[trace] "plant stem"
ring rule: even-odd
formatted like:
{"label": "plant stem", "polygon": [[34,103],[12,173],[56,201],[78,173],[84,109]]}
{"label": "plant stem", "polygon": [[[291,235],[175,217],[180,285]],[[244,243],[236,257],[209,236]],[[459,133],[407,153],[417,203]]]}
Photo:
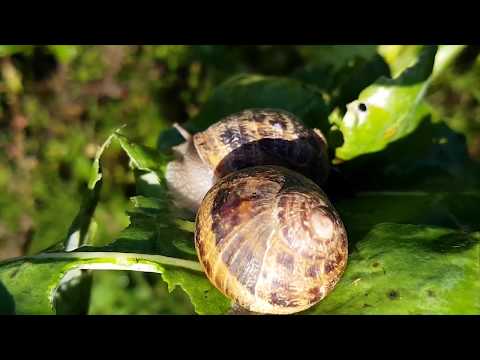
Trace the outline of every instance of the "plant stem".
{"label": "plant stem", "polygon": [[132,270],[148,272],[163,273],[162,265],[167,265],[179,267],[201,272],[203,271],[199,263],[195,261],[173,258],[160,255],[155,255],[135,253],[105,252],[61,252],[59,253],[45,253],[34,256],[20,258],[10,259],[6,262],[21,260],[25,260],[34,262],[48,260],[72,260],[74,267],[81,269],[106,270]]}

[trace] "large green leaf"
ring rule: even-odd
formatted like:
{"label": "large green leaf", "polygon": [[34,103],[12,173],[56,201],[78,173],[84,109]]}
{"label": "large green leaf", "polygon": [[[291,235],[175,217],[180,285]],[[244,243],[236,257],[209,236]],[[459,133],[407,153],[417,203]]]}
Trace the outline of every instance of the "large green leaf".
{"label": "large green leaf", "polygon": [[480,205],[480,191],[429,192],[423,191],[374,191],[357,193],[354,198],[342,199],[335,204],[348,231],[350,245],[352,246],[378,224],[384,222],[439,226],[468,231],[480,231],[480,225],[476,213]]}
{"label": "large green leaf", "polygon": [[384,149],[388,144],[409,134],[416,128],[425,113],[425,109],[421,106],[423,97],[429,83],[434,64],[437,46],[426,46],[416,64],[406,70],[397,78],[391,79],[382,77],[373,84],[362,91],[357,99],[349,104],[347,112],[342,120],[337,113],[331,116],[331,120],[343,135],[344,142],[342,146],[336,149],[336,157],[343,160],[348,160],[363,154],[375,152]]}
{"label": "large green leaf", "polygon": [[[319,128],[326,133],[329,127],[328,120],[328,109],[321,92],[313,86],[307,85],[297,80],[289,78],[248,74],[241,74],[232,77],[216,88],[205,104],[203,105],[199,114],[189,122],[185,124],[185,128],[193,132],[199,131],[204,129],[213,123],[230,114],[241,111],[247,108],[278,108],[291,112],[296,115],[309,126]],[[159,149],[166,150],[171,146],[182,141],[176,130],[172,129],[161,134],[158,143]]]}
{"label": "large green leaf", "polygon": [[314,88],[292,79],[279,77],[242,74],[231,78],[218,87],[203,106],[201,111],[192,122],[197,129],[203,129],[227,115],[249,108],[280,108],[294,113],[308,125],[327,128],[327,108],[321,94]]}
{"label": "large green leaf", "polygon": [[[196,259],[191,224],[176,217],[176,209],[172,207],[163,185],[163,169],[168,158],[155,150],[133,143],[116,130],[100,149],[94,161],[89,185],[92,197],[86,197],[86,202],[73,224],[66,243],[75,248],[85,239],[82,230],[86,228],[92,216],[102,177],[100,158],[105,149],[116,139],[129,156],[131,164],[140,179],[144,179],[154,189],[157,197],[151,198],[140,196],[132,198],[133,208],[130,214],[130,224],[117,239],[104,247],[84,246],[70,252],[50,252],[0,263],[0,312],[10,312],[30,314],[65,313],[72,313],[75,309],[64,305],[66,300],[72,300],[72,290],[77,289],[87,290],[90,288],[77,283],[82,277],[70,275],[85,269],[133,270],[161,273],[171,292],[177,286],[183,289],[191,299],[197,313],[202,314],[212,314],[225,313],[230,307],[230,301],[221,294],[204,276]],[[65,284],[60,297],[56,295],[61,284]],[[57,246],[51,249],[57,251],[63,249]],[[68,276],[68,282],[63,281]]]}
{"label": "large green leaf", "polygon": [[390,70],[384,59],[379,54],[366,59],[362,57],[355,57],[339,68],[338,64],[323,64],[319,65],[314,63],[302,68],[295,73],[294,77],[307,84],[311,84],[324,93],[330,111],[338,107],[344,108],[349,103],[357,98],[361,91],[382,76],[390,76]]}
{"label": "large green leaf", "polygon": [[360,241],[356,245],[349,258],[349,264],[343,277],[333,292],[314,308],[305,312],[307,314],[480,314],[480,233],[469,233],[443,228],[396,224],[379,224]]}
{"label": "large green leaf", "polygon": [[[70,253],[46,253],[0,264],[0,283],[4,290],[0,297],[0,312],[11,312],[13,307],[14,313],[39,314],[56,313],[56,291],[63,277],[70,272],[78,269],[129,270],[161,273],[163,280],[167,282],[170,292],[178,285],[188,294],[198,314],[216,314],[225,313],[230,307],[230,301],[221,294],[205,277],[198,262],[189,259],[195,259],[192,235],[174,226],[162,222],[165,217],[161,212],[161,208],[157,207],[158,199],[141,199],[134,199],[138,210],[132,213],[132,225],[124,231],[116,241],[106,247],[82,247]],[[163,255],[150,255],[157,253],[164,253],[178,255],[178,257],[167,257]],[[181,237],[181,231],[186,234]],[[117,249],[123,252],[116,252]]]}
{"label": "large green leaf", "polygon": [[[0,267],[0,286],[3,290],[0,297],[0,313],[33,314],[56,314],[55,294],[61,280],[69,271],[83,269],[133,270],[151,272],[163,273],[171,267],[183,267],[193,273],[201,271],[200,266],[197,262],[170,258],[159,255],[153,255],[129,253],[101,252],[79,252],[75,251],[68,253],[47,253],[3,262]],[[196,286],[201,287],[201,283]]]}
{"label": "large green leaf", "polygon": [[[346,180],[343,186],[352,190],[353,194],[339,199],[334,204],[347,228],[350,250],[349,263],[344,277],[334,291],[316,307],[306,313],[361,314],[468,314],[480,312],[479,291],[480,259],[479,255],[480,225],[477,214],[480,207],[480,166],[468,157],[464,136],[451,130],[443,123],[434,123],[425,119],[416,131],[404,138],[391,144],[383,151],[373,154],[367,154],[344,163],[339,167]],[[381,223],[398,223],[386,225]]]}
{"label": "large green leaf", "polygon": [[[105,247],[108,251],[139,252],[150,254],[159,254],[182,260],[193,261],[197,259],[193,241],[193,228],[192,224],[181,219],[182,211],[174,207],[168,194],[164,179],[165,168],[170,157],[153,149],[132,142],[122,135],[117,135],[117,139],[130,158],[132,167],[136,170],[137,186],[137,193],[141,195],[132,198],[133,208],[129,213],[130,224],[119,236],[115,241]],[[208,280],[203,273],[197,273],[180,268],[168,267],[162,273],[162,277],[171,292],[177,285],[188,294],[191,300],[196,312],[200,314],[214,314],[225,313],[230,307],[230,300],[223,296]]]}
{"label": "large green leaf", "polygon": [[[480,224],[477,215],[480,204],[479,182],[480,178],[479,165],[472,162],[467,155],[464,136],[450,130],[445,124],[425,121],[417,131],[379,153],[364,156],[345,163],[341,168],[348,181],[344,186],[353,188],[354,195],[341,198],[334,203],[346,227],[349,238],[350,251],[349,262],[344,278],[338,286],[312,313],[372,314],[411,313],[479,313],[478,302],[467,289],[479,287],[479,268],[478,245],[475,252],[458,252],[450,255],[434,251],[430,254],[420,241],[438,241],[438,247],[450,244],[455,249],[460,249],[462,239],[479,239]],[[465,303],[460,305],[456,298],[445,296],[446,291],[442,284],[453,283],[460,272],[471,274],[476,266],[476,278],[472,275],[468,283],[457,282]],[[412,224],[392,226],[387,231],[378,224],[387,223]],[[432,226],[439,226],[444,228],[430,239]],[[374,264],[385,264],[386,274],[381,273]],[[449,262],[456,264],[455,270],[448,270]],[[425,291],[417,294],[414,289],[423,287]],[[443,262],[447,264],[444,275],[441,271]],[[412,235],[411,229],[425,237]],[[411,274],[404,265],[415,269]],[[418,243],[408,243],[410,236]],[[399,299],[406,301],[401,303],[395,302],[399,293]],[[431,308],[421,306],[435,302]],[[410,288],[407,279],[412,279]],[[407,247],[411,254],[405,254]],[[431,288],[426,288],[430,280]]]}

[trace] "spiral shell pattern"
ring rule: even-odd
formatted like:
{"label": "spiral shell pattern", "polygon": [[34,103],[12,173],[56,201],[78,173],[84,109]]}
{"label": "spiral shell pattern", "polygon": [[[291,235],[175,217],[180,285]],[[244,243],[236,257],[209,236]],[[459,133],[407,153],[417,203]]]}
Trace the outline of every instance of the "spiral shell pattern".
{"label": "spiral shell pattern", "polygon": [[347,235],[341,219],[323,192],[315,183],[299,173],[277,166],[255,166],[238,171],[223,178],[212,187],[205,197],[197,214],[195,244],[200,261],[210,281],[224,294],[246,309],[254,312],[276,314],[288,314],[304,310],[323,299],[333,288],[341,277],[347,262]]}
{"label": "spiral shell pattern", "polygon": [[214,170],[216,177],[220,178],[236,170],[259,165],[273,165],[282,166],[297,171],[313,180],[320,185],[324,183],[328,176],[329,166],[326,141],[319,129],[312,130],[304,125],[293,115],[283,110],[271,109],[249,109],[226,117],[212,125],[208,129],[193,136],[193,142],[201,159],[210,168]]}

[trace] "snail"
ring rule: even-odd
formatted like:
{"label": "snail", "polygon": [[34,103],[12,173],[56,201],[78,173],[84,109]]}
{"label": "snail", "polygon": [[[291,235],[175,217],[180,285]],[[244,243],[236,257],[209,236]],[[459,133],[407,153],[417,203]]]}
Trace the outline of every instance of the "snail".
{"label": "snail", "polygon": [[167,164],[166,175],[166,181],[176,203],[180,207],[197,211],[201,201],[209,189],[221,178],[237,170],[257,165],[274,165],[283,166],[296,171],[310,178],[319,185],[323,184],[327,178],[329,171],[329,165],[326,141],[320,130],[307,128],[294,115],[282,110],[268,109],[248,109],[226,117],[211,126],[204,131],[191,135],[179,125],[174,125],[184,138],[185,142],[173,148],[176,159]]}
{"label": "snail", "polygon": [[225,295],[234,300],[235,304],[251,312],[269,314],[289,314],[305,310],[322,300],[334,287],[340,278],[346,266],[348,253],[346,231],[340,217],[318,185],[298,172],[278,166],[255,166],[236,171],[225,176],[215,183],[205,196],[197,213],[195,235],[195,245],[199,260],[209,280]]}

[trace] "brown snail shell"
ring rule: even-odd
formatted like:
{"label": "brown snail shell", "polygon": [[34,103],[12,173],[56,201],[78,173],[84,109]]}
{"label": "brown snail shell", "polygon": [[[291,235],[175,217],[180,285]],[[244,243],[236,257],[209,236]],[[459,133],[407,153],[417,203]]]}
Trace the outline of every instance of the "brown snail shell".
{"label": "brown snail shell", "polygon": [[270,109],[250,109],[225,117],[202,132],[191,136],[182,129],[178,129],[188,141],[174,148],[178,158],[168,164],[166,175],[167,184],[177,199],[180,206],[186,207],[196,211],[204,195],[217,180],[237,170],[258,165],[274,165],[286,167],[296,171],[308,177],[321,186],[328,177],[329,165],[326,140],[319,129],[311,129],[302,124],[294,115],[282,110]]}
{"label": "brown snail shell", "polygon": [[212,187],[205,197],[197,214],[195,238],[195,244],[200,261],[208,278],[223,293],[242,307],[253,312],[275,314],[288,314],[305,310],[325,297],[337,283],[346,267],[348,250],[346,231],[338,214],[320,188],[313,182],[299,173],[278,166],[259,166],[240,170],[223,178]]}

